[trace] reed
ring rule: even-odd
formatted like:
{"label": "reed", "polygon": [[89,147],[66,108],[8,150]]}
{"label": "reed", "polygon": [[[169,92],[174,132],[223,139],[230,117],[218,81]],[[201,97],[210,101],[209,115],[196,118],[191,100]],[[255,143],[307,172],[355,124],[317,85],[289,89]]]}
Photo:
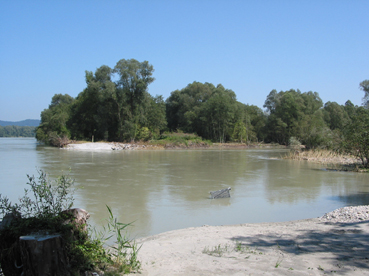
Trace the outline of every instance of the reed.
{"label": "reed", "polygon": [[347,165],[360,163],[359,159],[351,155],[345,154],[340,153],[336,151],[323,149],[315,149],[313,150],[302,150],[304,151],[293,150],[289,151],[286,155],[282,156],[283,159],[302,160],[314,162],[318,163],[331,164]]}

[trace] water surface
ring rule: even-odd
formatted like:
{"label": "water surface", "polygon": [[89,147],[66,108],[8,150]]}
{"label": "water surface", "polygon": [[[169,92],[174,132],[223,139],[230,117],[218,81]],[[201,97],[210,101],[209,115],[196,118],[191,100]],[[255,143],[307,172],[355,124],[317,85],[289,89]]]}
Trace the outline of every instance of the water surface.
{"label": "water surface", "polygon": [[[110,206],[121,222],[135,222],[131,231],[134,236],[139,237],[181,228],[206,225],[219,225],[262,222],[270,222],[294,220],[321,216],[325,213],[344,206],[353,205],[369,204],[369,174],[325,171],[323,165],[304,162],[279,159],[286,151],[265,149],[231,150],[211,150],[103,151],[97,152],[66,150],[38,145],[34,138],[0,138],[0,192],[14,200],[23,195],[23,189],[27,187],[27,174],[37,174],[37,169],[42,169],[55,177],[70,170],[70,175],[75,179],[77,188],[75,206],[86,209],[91,215],[90,224],[101,225],[108,214],[105,204]],[[209,200],[209,191],[231,187],[231,198]]]}

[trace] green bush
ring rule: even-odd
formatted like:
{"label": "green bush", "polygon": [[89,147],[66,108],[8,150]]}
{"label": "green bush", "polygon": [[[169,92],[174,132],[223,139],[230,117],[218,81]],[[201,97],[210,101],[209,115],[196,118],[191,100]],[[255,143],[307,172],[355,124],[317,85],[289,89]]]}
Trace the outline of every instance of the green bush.
{"label": "green bush", "polygon": [[206,146],[211,144],[211,142],[207,140],[203,140],[201,137],[196,134],[190,133],[184,133],[179,131],[177,132],[165,132],[161,135],[159,140],[151,141],[152,144],[155,144],[167,146],[177,146],[181,147],[183,146],[185,147],[201,145],[206,145]]}
{"label": "green bush", "polygon": [[[35,233],[40,234],[60,233],[63,239],[63,248],[66,253],[70,268],[71,275],[79,275],[86,271],[102,270],[106,271],[127,273],[140,268],[140,263],[137,259],[138,248],[134,241],[125,236],[123,232],[129,224],[120,223],[114,217],[110,208],[108,210],[110,215],[105,229],[93,238],[89,234],[98,232],[93,230],[85,231],[82,226],[65,222],[71,219],[73,215],[61,211],[69,209],[73,206],[74,181],[67,175],[63,175],[56,180],[50,180],[45,172],[40,169],[38,178],[28,176],[30,191],[25,188],[25,194],[18,203],[12,204],[7,197],[0,196],[0,213],[4,219],[5,214],[12,214],[13,219],[11,224],[0,230],[0,262],[4,275],[20,275],[21,271],[15,267],[13,263],[20,264],[19,237]],[[116,237],[115,248],[107,247],[106,244],[112,237]],[[32,190],[33,198],[28,195]]]}

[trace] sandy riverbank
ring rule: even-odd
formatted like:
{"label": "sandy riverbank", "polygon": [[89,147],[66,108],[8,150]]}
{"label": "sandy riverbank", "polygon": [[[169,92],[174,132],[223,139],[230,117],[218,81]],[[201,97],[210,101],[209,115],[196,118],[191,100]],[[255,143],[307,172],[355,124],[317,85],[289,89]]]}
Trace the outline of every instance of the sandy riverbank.
{"label": "sandy riverbank", "polygon": [[254,144],[250,145],[239,143],[215,143],[210,146],[204,143],[202,144],[194,144],[186,146],[187,145],[163,144],[137,143],[131,143],[109,142],[85,142],[83,143],[72,143],[67,145],[62,148],[64,149],[73,150],[96,151],[121,150],[153,149],[155,150],[160,149],[198,149],[236,149],[259,148],[284,148],[286,147],[273,144]]}
{"label": "sandy riverbank", "polygon": [[138,149],[153,148],[152,146],[137,144],[124,143],[112,142],[88,142],[84,143],[75,143],[69,144],[63,147],[63,149],[72,150],[96,151],[102,151],[121,150],[133,150]]}
{"label": "sandy riverbank", "polygon": [[[142,263],[142,269],[139,275],[369,275],[369,221],[365,219],[351,220],[344,219],[345,223],[337,222],[337,215],[323,219],[319,218],[296,221],[276,223],[246,224],[227,226],[206,226],[172,231],[141,239],[137,241],[142,247],[139,253],[139,258]],[[364,216],[369,217],[369,209],[365,206]]]}

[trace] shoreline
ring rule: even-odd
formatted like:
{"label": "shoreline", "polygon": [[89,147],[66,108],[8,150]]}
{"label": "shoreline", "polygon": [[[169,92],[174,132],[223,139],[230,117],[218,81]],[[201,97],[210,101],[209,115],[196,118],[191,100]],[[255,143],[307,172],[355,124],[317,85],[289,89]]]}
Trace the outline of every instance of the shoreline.
{"label": "shoreline", "polygon": [[195,149],[243,149],[262,148],[269,149],[273,148],[278,149],[284,149],[287,147],[273,144],[250,144],[250,145],[238,143],[214,143],[210,146],[205,144],[193,144],[188,146],[171,144],[160,145],[147,143],[132,143],[110,142],[85,142],[81,143],[72,143],[68,144],[60,149],[73,150],[103,151],[116,150],[158,150]]}
{"label": "shoreline", "polygon": [[[244,224],[224,226],[210,226],[194,227],[166,232],[136,240],[138,246],[142,246],[138,254],[138,258],[143,265],[138,275],[323,275],[327,274],[338,275],[369,275],[369,206],[358,206],[341,208],[327,214],[320,218],[283,222]],[[136,272],[129,275],[137,275]]]}

